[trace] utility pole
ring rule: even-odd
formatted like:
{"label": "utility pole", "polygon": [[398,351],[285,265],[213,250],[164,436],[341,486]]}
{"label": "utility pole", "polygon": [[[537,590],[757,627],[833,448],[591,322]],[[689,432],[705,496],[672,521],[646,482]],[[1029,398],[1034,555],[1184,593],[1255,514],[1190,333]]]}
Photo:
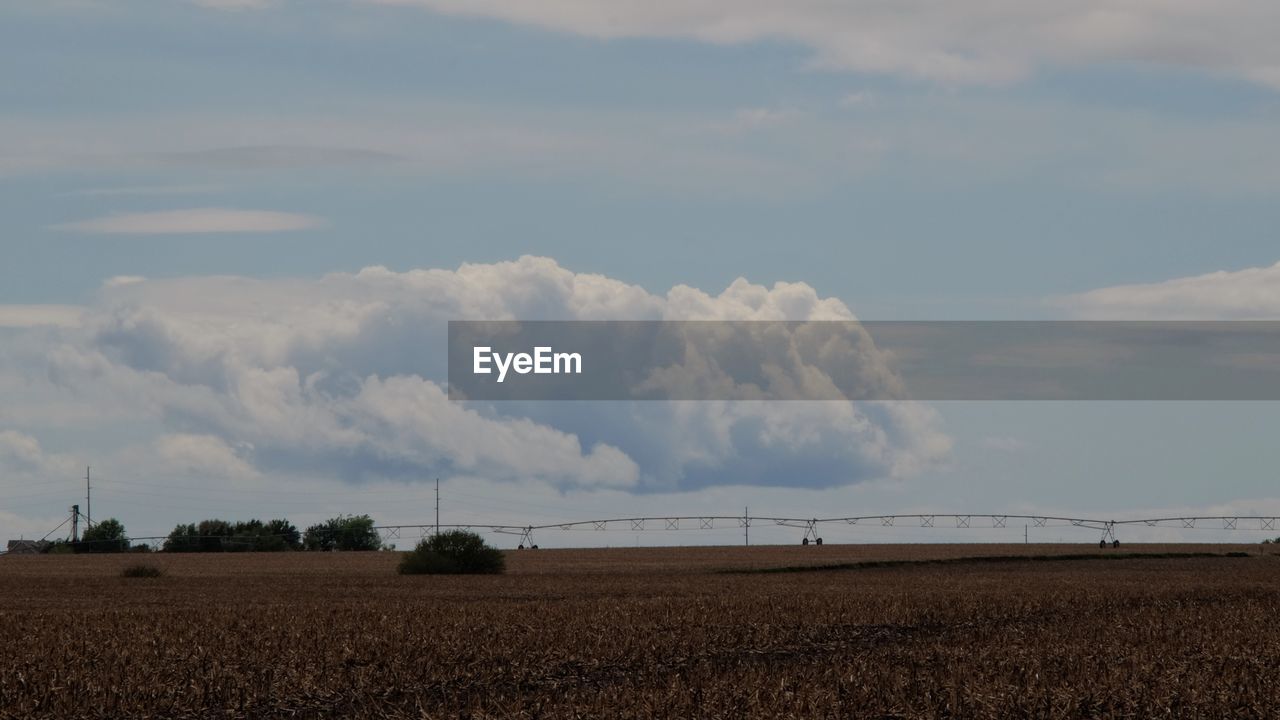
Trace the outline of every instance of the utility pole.
{"label": "utility pole", "polygon": [[1029,544],[1028,525],[1024,524],[1024,544]]}
{"label": "utility pole", "polygon": [[85,515],[87,524],[92,522],[91,504],[91,496],[90,473],[91,467],[87,465],[86,470],[86,511]]}
{"label": "utility pole", "polygon": [[744,546],[749,546],[749,507],[744,506],[744,516],[743,520],[744,534]]}
{"label": "utility pole", "polygon": [[436,499],[435,512],[436,516],[435,523],[435,534],[439,536],[440,530],[440,518],[439,514],[440,508],[439,478],[436,478],[435,485],[436,483],[435,492]]}

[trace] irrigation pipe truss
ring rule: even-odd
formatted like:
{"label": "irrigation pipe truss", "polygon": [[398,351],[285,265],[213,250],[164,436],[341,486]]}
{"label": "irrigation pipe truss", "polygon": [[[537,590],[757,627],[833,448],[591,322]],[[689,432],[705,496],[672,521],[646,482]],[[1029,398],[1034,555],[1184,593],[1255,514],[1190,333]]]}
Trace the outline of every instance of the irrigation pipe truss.
{"label": "irrigation pipe truss", "polygon": [[[664,516],[628,517],[527,525],[475,523],[463,524],[421,524],[379,525],[374,527],[384,541],[405,538],[425,537],[443,530],[481,530],[518,536],[520,548],[534,547],[534,533],[548,531],[668,531],[742,529],[746,540],[750,528],[760,526],[781,526],[803,530],[802,542],[822,544],[820,528],[826,525],[874,525],[885,527],[958,528],[1008,528],[1010,521],[1030,527],[1079,527],[1102,532],[1100,544],[1110,543],[1119,546],[1116,529],[1135,526],[1198,529],[1276,531],[1280,516],[1241,515],[1237,516],[1181,516],[1112,520],[1039,515],[1001,514],[904,514],[817,518],[797,518],[745,515]],[[131,536],[130,541],[165,541],[167,536]],[[206,536],[185,536],[187,540],[204,539]],[[219,536],[207,536],[225,542],[232,539]],[[65,525],[66,521],[46,535],[45,538]]]}
{"label": "irrigation pipe truss", "polygon": [[1080,527],[1102,532],[1102,542],[1116,542],[1116,528],[1124,526],[1173,527],[1184,529],[1205,529],[1274,531],[1280,516],[1188,516],[1111,520],[1035,515],[1000,514],[905,514],[818,518],[794,518],[745,515],[634,517],[615,518],[519,526],[477,523],[467,524],[382,525],[375,528],[387,539],[399,539],[406,533],[417,531],[423,536],[449,529],[482,530],[520,536],[521,547],[533,547],[535,532],[552,530],[627,531],[651,531],[710,530],[736,528],[746,530],[756,525],[794,527],[804,530],[803,542],[820,540],[819,527],[830,524],[929,527],[980,528],[1008,528],[1010,520],[1033,527]]}

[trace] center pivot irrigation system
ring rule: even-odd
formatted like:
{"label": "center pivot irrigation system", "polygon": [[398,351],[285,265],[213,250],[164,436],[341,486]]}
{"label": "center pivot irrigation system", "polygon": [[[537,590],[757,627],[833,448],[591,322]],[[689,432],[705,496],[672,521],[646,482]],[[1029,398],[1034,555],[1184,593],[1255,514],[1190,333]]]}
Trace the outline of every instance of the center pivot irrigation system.
{"label": "center pivot irrigation system", "polygon": [[536,548],[534,534],[546,531],[665,531],[742,529],[745,546],[750,544],[750,528],[757,525],[790,527],[803,530],[801,543],[821,545],[823,540],[819,530],[824,525],[874,525],[883,527],[1008,528],[1010,521],[1030,527],[1079,527],[1102,532],[1098,545],[1118,547],[1117,528],[1138,526],[1201,529],[1275,531],[1277,516],[1192,516],[1110,520],[1034,515],[999,514],[911,514],[877,515],[825,518],[793,518],[753,516],[745,512],[737,516],[679,516],[616,518],[533,525],[450,524],[446,525],[384,525],[375,527],[385,540],[428,536],[442,530],[485,530],[519,537],[519,548]]}
{"label": "center pivot irrigation system", "polygon": [[[1176,516],[1115,520],[1044,515],[1004,514],[893,514],[816,518],[752,516],[748,507],[739,515],[646,516],[521,525],[480,523],[440,524],[440,487],[437,479],[435,491],[435,523],[373,526],[384,542],[400,539],[424,538],[444,530],[477,530],[519,536],[518,549],[537,549],[534,534],[555,531],[697,531],[742,529],[744,545],[750,545],[750,530],[754,525],[802,529],[801,545],[824,544],[819,529],[825,526],[871,525],[881,527],[909,527],[970,529],[983,528],[1000,529],[1023,523],[1025,528],[1078,527],[1101,532],[1099,547],[1120,547],[1116,529],[1135,527],[1275,532],[1280,516],[1241,515],[1231,516]],[[87,531],[94,524],[88,512],[81,512],[78,504],[70,507],[67,519],[44,536],[43,541],[70,523],[68,539],[73,542],[79,541],[81,521]],[[85,508],[91,507],[90,471],[85,469]],[[166,536],[145,536],[131,540],[164,541]]]}
{"label": "center pivot irrigation system", "polygon": [[[460,524],[424,524],[374,525],[384,543],[394,540],[425,538],[445,530],[486,531],[519,537],[518,549],[536,549],[535,535],[555,531],[577,531],[616,532],[742,530],[744,545],[750,545],[751,527],[783,527],[801,530],[801,545],[823,545],[820,529],[826,525],[974,529],[1001,529],[1023,524],[1026,528],[1075,527],[1100,531],[1099,547],[1120,547],[1117,531],[1129,527],[1138,527],[1270,532],[1276,530],[1280,516],[1179,516],[1112,520],[1039,515],[1004,514],[902,514],[817,518],[795,518],[751,515],[746,511],[741,515],[665,516],[629,517],[529,525],[476,523]],[[41,543],[70,523],[68,541],[75,542],[79,539],[81,523],[86,530],[94,523],[73,504],[68,518],[44,536]],[[166,536],[131,536],[131,541],[164,541]]]}

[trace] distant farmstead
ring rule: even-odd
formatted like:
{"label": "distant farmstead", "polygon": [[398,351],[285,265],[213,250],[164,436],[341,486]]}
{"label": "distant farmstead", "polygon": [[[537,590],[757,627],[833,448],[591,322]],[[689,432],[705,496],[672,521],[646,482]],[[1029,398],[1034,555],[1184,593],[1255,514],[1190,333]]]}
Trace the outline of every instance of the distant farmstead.
{"label": "distant farmstead", "polygon": [[41,554],[47,551],[54,544],[50,541],[44,540],[9,540],[7,544],[7,554],[30,555]]}

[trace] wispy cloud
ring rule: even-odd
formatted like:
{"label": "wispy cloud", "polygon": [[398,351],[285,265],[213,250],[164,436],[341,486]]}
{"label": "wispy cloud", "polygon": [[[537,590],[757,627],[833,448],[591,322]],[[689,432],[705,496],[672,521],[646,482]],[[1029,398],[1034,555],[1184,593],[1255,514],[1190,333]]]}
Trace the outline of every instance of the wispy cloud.
{"label": "wispy cloud", "polygon": [[839,100],[838,105],[843,108],[865,107],[874,105],[876,100],[875,96],[871,93],[867,91],[858,91],[847,94]]}
{"label": "wispy cloud", "polygon": [[216,168],[249,169],[366,165],[396,162],[403,159],[394,154],[371,149],[336,146],[320,146],[272,144],[267,145],[222,147],[197,150],[159,153],[153,158],[164,164],[181,165],[197,165]]}
{"label": "wispy cloud", "polygon": [[273,4],[273,0],[190,0],[196,5],[207,8],[219,10],[246,10],[261,9]]}
{"label": "wispy cloud", "polygon": [[51,229],[96,234],[156,235],[161,234],[249,233],[268,233],[305,230],[323,226],[323,220],[314,216],[287,212],[217,208],[195,208],[177,210],[109,215],[81,221],[51,226]]}
{"label": "wispy cloud", "polygon": [[413,177],[535,179],[576,177],[634,183],[668,192],[778,196],[891,174],[962,185],[1043,179],[1124,194],[1188,190],[1220,196],[1274,192],[1280,180],[1280,126],[1265,114],[1247,114],[1234,121],[1041,100],[1031,102],[1005,97],[933,93],[926,95],[874,95],[843,111],[817,104],[800,106],[766,102],[727,110],[688,112],[666,109],[643,113],[608,109],[562,109],[388,100],[362,107],[362,113],[325,115],[238,110],[214,115],[178,113],[42,119],[0,117],[0,177],[58,171],[180,171],[204,179],[228,171],[256,174],[251,181],[271,182],[288,173],[349,173],[356,170]]}
{"label": "wispy cloud", "polygon": [[225,190],[224,186],[208,184],[171,184],[163,185],[124,186],[90,188],[64,193],[68,196],[97,197],[155,196],[178,195],[192,195],[216,193]]}
{"label": "wispy cloud", "polygon": [[786,125],[800,118],[803,114],[798,110],[791,108],[756,107],[738,109],[734,114],[731,121],[712,125],[714,129],[727,132],[738,132],[774,128]]}
{"label": "wispy cloud", "polygon": [[115,288],[138,284],[146,281],[146,278],[142,276],[126,275],[122,275],[109,278],[103,282],[103,287],[107,289]]}
{"label": "wispy cloud", "polygon": [[79,324],[83,308],[79,306],[69,305],[35,304],[20,304],[18,305],[0,305],[0,328],[26,328],[46,326],[74,327]]}
{"label": "wispy cloud", "polygon": [[1249,268],[1233,271],[1220,271],[1150,283],[1112,286],[1050,300],[1076,317],[1104,320],[1268,320],[1280,318],[1280,262],[1270,266]]}
{"label": "wispy cloud", "polygon": [[677,37],[724,45],[783,39],[811,48],[814,67],[920,78],[947,85],[999,85],[1020,81],[1043,66],[1128,63],[1140,66],[1160,65],[1235,76],[1280,90],[1280,45],[1274,42],[1274,29],[1280,20],[1280,5],[1239,0],[1216,3],[1171,3],[1106,0],[1066,3],[1050,0],[886,3],[797,0],[786,3],[744,3],[737,0],[614,0],[604,12],[598,0],[559,0],[555,2],[513,2],[501,0],[371,0],[385,4],[420,6],[451,15],[491,18],[599,38],[642,37]]}

